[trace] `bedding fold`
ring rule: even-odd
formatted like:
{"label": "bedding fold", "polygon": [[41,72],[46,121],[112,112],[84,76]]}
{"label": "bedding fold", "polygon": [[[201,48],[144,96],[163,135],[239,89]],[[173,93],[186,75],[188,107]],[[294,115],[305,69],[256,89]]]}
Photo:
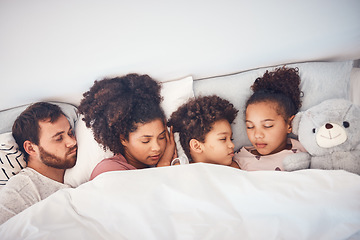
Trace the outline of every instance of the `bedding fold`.
{"label": "bedding fold", "polygon": [[74,189],[63,189],[19,214],[0,226],[0,236],[4,239],[240,239],[346,239],[360,231],[360,176],[340,170],[335,171],[317,170],[303,170],[295,172],[262,171],[248,172],[224,166],[200,163],[194,164],[130,171],[107,172],[88,182]]}

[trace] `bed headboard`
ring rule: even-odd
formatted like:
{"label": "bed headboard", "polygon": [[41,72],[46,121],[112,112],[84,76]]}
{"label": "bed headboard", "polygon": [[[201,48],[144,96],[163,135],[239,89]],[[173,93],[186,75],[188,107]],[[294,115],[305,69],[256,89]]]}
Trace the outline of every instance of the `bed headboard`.
{"label": "bed headboard", "polygon": [[1,83],[0,110],[41,100],[53,100],[78,104],[84,91],[88,90],[95,80],[111,75],[122,75],[131,72],[146,73],[161,81],[176,79],[191,75],[196,79],[238,72],[250,69],[288,63],[311,61],[351,60],[360,58],[360,2],[356,0],[342,1],[330,0],[289,2],[285,0],[269,1],[210,1],[202,0],[196,1],[186,0],[173,2],[162,0],[155,3],[151,1],[80,0],[74,1],[36,0],[1,0],[0,5],[0,75]]}

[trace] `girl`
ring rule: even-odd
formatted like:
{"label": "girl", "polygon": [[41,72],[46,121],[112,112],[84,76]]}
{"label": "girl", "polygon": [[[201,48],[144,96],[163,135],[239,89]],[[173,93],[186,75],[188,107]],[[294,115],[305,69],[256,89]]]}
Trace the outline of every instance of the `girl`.
{"label": "girl", "polygon": [[282,161],[286,155],[300,151],[304,152],[306,151],[297,140],[289,138],[288,135],[292,131],[291,122],[301,106],[300,97],[300,79],[297,68],[289,68],[283,67],[275,69],[272,73],[267,71],[261,78],[257,78],[251,88],[254,92],[247,101],[246,106],[245,119],[248,137],[253,146],[249,147],[243,147],[235,154],[234,159],[242,170],[283,170]]}
{"label": "girl", "polygon": [[232,141],[232,133],[231,124],[234,120],[238,111],[230,102],[217,96],[213,95],[190,99],[189,101],[177,109],[171,116],[168,124],[173,127],[173,132],[179,132],[180,142],[189,161],[195,163],[200,162],[233,166],[237,167],[236,163],[232,161],[234,154],[234,145]]}
{"label": "girl", "polygon": [[130,74],[125,76],[96,81],[89,91],[85,93],[78,109],[83,116],[87,127],[91,127],[93,131],[95,140],[106,148],[110,149],[115,155],[111,158],[102,160],[95,168],[92,173],[90,179],[91,180],[101,173],[109,171],[140,169],[155,166],[161,160],[169,165],[174,153],[175,145],[173,134],[169,135],[165,123],[165,116],[163,111],[160,106],[161,99],[160,92],[161,85],[147,75]]}

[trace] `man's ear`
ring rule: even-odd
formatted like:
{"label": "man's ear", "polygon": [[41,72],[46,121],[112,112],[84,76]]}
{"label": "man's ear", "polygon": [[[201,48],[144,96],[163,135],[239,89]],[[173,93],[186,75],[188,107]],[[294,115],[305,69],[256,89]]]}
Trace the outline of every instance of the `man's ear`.
{"label": "man's ear", "polygon": [[189,143],[190,149],[195,152],[197,153],[201,153],[202,151],[202,147],[201,143],[197,140],[195,139],[191,139]]}
{"label": "man's ear", "polygon": [[28,155],[32,156],[38,153],[36,152],[37,146],[35,144],[28,140],[26,140],[23,145],[24,149],[27,153]]}

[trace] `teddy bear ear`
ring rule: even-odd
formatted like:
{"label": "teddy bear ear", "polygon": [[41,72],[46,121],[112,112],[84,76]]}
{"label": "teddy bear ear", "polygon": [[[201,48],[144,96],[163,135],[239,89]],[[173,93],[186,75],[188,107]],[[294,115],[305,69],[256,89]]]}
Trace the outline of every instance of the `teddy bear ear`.
{"label": "teddy bear ear", "polygon": [[299,126],[301,118],[303,114],[303,112],[298,112],[293,119],[291,125],[292,123],[292,133],[296,135],[298,135]]}

